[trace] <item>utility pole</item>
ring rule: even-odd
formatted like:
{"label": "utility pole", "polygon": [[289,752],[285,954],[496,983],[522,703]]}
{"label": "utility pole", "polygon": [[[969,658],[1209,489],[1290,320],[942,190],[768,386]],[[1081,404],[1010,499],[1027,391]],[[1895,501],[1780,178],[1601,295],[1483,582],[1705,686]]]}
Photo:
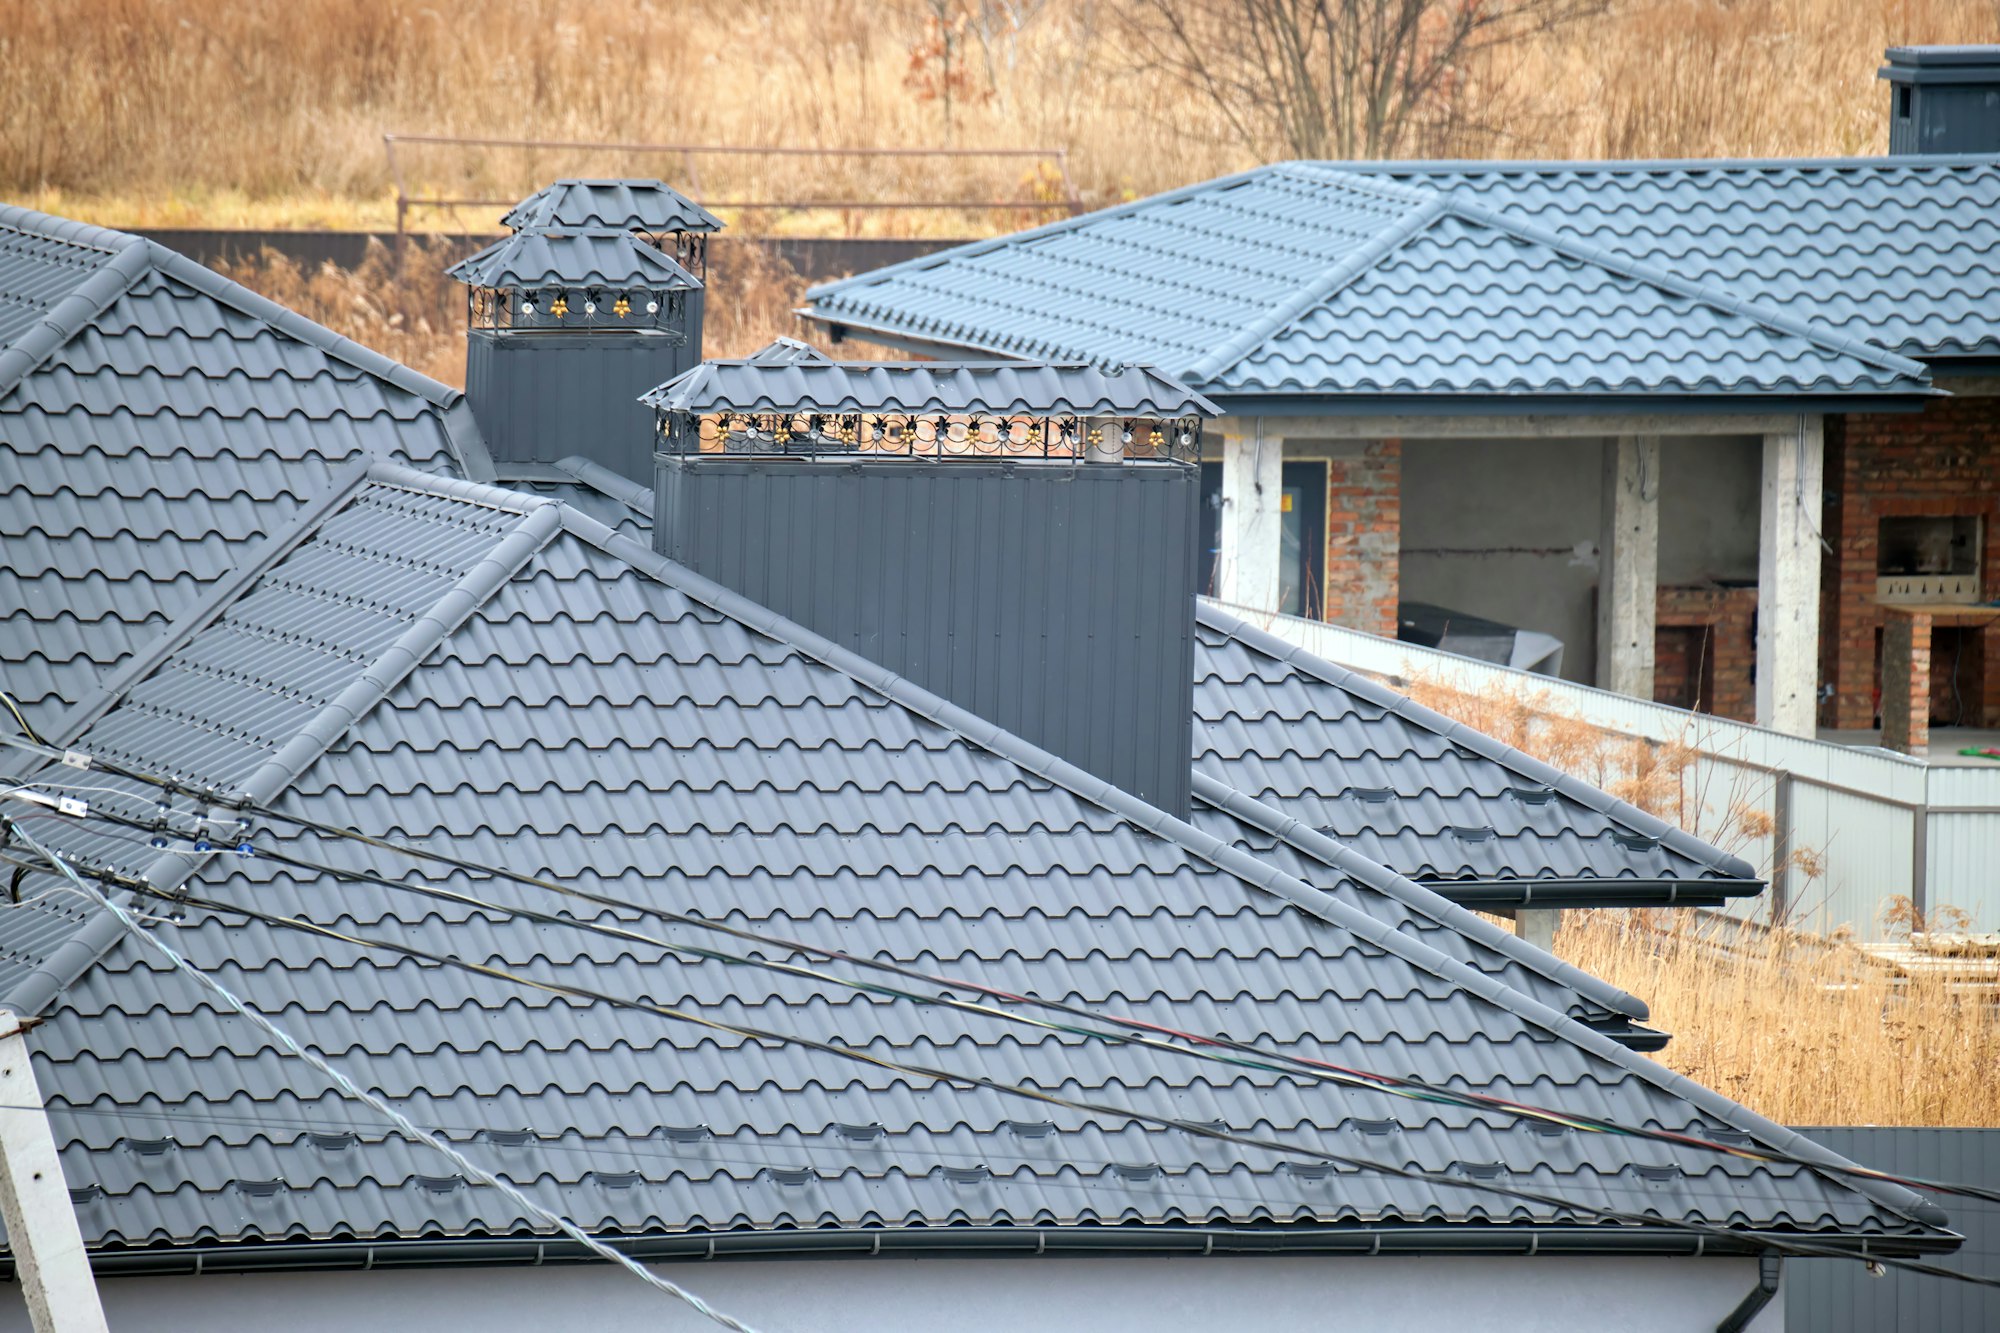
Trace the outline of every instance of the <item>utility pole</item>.
{"label": "utility pole", "polygon": [[34,1023],[0,1007],[0,1212],[34,1333],[106,1333],[106,1322],[30,1059],[25,1033]]}

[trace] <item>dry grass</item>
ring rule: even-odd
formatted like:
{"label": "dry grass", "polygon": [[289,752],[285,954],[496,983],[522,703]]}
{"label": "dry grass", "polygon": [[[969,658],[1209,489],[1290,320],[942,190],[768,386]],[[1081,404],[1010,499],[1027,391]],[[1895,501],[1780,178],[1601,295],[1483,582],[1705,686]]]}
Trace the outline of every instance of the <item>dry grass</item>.
{"label": "dry grass", "polygon": [[[0,195],[117,225],[382,225],[392,188],[379,137],[384,130],[558,139],[832,146],[1067,147],[1084,197],[1094,205],[1168,187],[1281,154],[1279,145],[1239,143],[1196,97],[1130,71],[1113,16],[1118,0],[1048,0],[1017,38],[997,44],[992,78],[976,44],[963,41],[948,115],[929,4],[840,0],[634,0],[616,5],[567,0],[464,0],[452,7],[385,0],[0,0]],[[1436,145],[1448,154],[1565,157],[1856,153],[1883,149],[1886,94],[1873,73],[1889,42],[1990,40],[2000,22],[2000,0],[1614,0],[1607,15],[1517,49],[1466,80],[1504,110],[1505,136]],[[1038,194],[1050,185],[1032,163],[703,160],[695,182],[682,161],[582,153],[436,152],[413,160],[413,184],[515,195],[555,174],[628,170],[667,176],[707,193],[891,199]],[[821,213],[761,219],[757,229],[953,233],[1011,228],[1035,215]],[[485,230],[491,209],[433,223]]]}
{"label": "dry grass", "polygon": [[[463,386],[465,370],[465,289],[444,275],[444,268],[468,251],[467,244],[442,238],[411,238],[401,250],[371,242],[364,261],[351,271],[329,264],[309,269],[272,250],[219,268],[225,275],[361,344],[369,346],[447,384]],[[763,243],[723,239],[712,246],[704,332],[704,353],[720,357],[745,355],[780,335],[809,338],[812,332],[793,313],[807,284],[784,259]],[[890,356],[887,350],[852,342],[842,345],[839,354],[848,359]]]}
{"label": "dry grass", "polygon": [[1941,973],[1902,978],[1847,944],[1783,931],[1735,931],[1703,913],[1601,911],[1566,913],[1555,951],[1587,971],[1648,1000],[1654,1024],[1674,1035],[1658,1058],[1668,1066],[1784,1124],[1990,1125],[2000,1104],[2000,1032],[1989,988],[1954,988]]}

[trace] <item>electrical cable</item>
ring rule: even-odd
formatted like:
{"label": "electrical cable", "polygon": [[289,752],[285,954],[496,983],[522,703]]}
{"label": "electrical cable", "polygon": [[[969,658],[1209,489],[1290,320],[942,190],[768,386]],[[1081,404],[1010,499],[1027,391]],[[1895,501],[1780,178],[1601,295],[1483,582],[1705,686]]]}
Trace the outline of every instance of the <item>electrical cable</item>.
{"label": "electrical cable", "polygon": [[[969,1001],[873,986],[814,969],[667,941],[628,930],[522,908],[511,908],[442,888],[421,887],[368,872],[343,869],[263,848],[257,854],[298,868],[438,898],[503,915],[509,913],[725,963],[765,968],[850,988],[985,1014],[999,1019],[1104,1040],[1146,1045],[1188,1056],[1271,1070],[1273,1059],[1315,1079],[1425,1101],[1549,1122],[1584,1131],[1655,1140],[1740,1158],[1874,1180],[1902,1187],[2000,1201],[2000,1193],[1961,1183],[1903,1177],[1854,1164],[1836,1165],[1763,1147],[1731,1144],[1673,1131],[1633,1126],[1478,1093],[1459,1092],[1426,1083],[1262,1048],[1223,1037],[1205,1036],[1134,1018],[1009,992],[978,983],[708,920],[372,836],[242,801],[237,808],[371,847],[584,900],[596,905],[901,976],[1117,1026],[1142,1035],[1129,1036],[1051,1024]],[[154,826],[99,810],[91,814],[143,831]],[[1231,1061],[1208,1047],[1235,1051],[1255,1058]],[[1158,1037],[1173,1037],[1202,1049],[1192,1049]]]}
{"label": "electrical cable", "polygon": [[680,1021],[748,1040],[800,1047],[919,1079],[974,1087],[1087,1114],[1181,1130],[1192,1135],[1283,1155],[1295,1154],[1358,1170],[1455,1189],[1491,1194],[1595,1219],[1740,1243],[1749,1240],[1762,1248],[1795,1256],[1855,1259],[2000,1288],[2000,1276],[1969,1275],[1935,1264],[1885,1256],[1859,1256],[1837,1247],[1759,1233],[1753,1236],[1718,1225],[1596,1207],[1562,1197],[1353,1156],[1112,1104],[1075,1098],[984,1076],[882,1057],[857,1048],[777,1030],[730,1023],[671,1006],[576,985],[528,977],[507,969],[435,953],[412,945],[360,936],[305,920],[214,900],[160,890],[141,880],[97,870],[97,877],[170,903],[243,918],[367,949],[374,949],[548,993],[593,1001]]}
{"label": "electrical cable", "polygon": [[709,1320],[738,1333],[756,1333],[748,1325],[716,1309],[690,1291],[649,1270],[645,1266],[588,1233],[567,1218],[539,1204],[506,1179],[485,1169],[452,1145],[416,1125],[386,1100],[364,1089],[192,963],[149,930],[122,905],[87,884],[64,859],[43,846],[8,816],[0,813],[0,819],[23,843],[44,857],[81,892],[118,920],[139,942],[164,956],[174,967],[252,1023],[288,1053],[314,1067],[346,1095],[371,1107],[395,1123],[406,1136],[439,1152],[472,1178],[494,1187],[529,1214],[549,1224],[597,1256],[619,1265],[652,1287],[681,1302]]}

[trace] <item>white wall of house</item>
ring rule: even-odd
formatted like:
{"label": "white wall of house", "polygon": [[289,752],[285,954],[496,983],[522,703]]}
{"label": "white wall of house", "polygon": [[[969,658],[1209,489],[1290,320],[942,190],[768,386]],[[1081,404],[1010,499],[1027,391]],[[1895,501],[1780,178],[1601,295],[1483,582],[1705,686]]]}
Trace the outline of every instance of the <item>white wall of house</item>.
{"label": "white wall of house", "polygon": [[[1403,446],[1401,595],[1555,635],[1565,641],[1564,676],[1581,683],[1594,683],[1596,648],[1595,595],[1600,535],[1603,441],[1593,437],[1537,439],[1406,439]],[[1761,437],[1668,437],[1660,443],[1658,583],[1665,586],[1721,581],[1757,581]]]}
{"label": "white wall of house", "polygon": [[[1748,1258],[1124,1258],[771,1260],[671,1264],[661,1271],[764,1333],[1020,1333],[1224,1333],[1227,1329],[1277,1333],[1508,1331],[1523,1333],[1703,1333],[1714,1328],[1756,1283],[1756,1262]],[[354,1330],[476,1329],[486,1333],[611,1333],[715,1327],[630,1277],[604,1266],[108,1278],[101,1285],[111,1328],[167,1333],[350,1333]],[[1781,1333],[1782,1295],[1750,1327],[1757,1333]],[[12,1292],[0,1329],[27,1329],[25,1312]]]}

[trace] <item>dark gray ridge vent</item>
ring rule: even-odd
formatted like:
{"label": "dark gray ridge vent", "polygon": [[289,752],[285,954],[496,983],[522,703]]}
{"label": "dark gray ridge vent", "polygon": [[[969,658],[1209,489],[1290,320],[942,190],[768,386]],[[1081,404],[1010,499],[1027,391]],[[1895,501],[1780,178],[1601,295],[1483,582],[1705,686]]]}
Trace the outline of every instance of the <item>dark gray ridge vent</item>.
{"label": "dark gray ridge vent", "polygon": [[1453,825],[1448,827],[1449,833],[1460,841],[1469,842],[1484,842],[1493,840],[1498,836],[1497,830],[1489,826],[1461,826]]}
{"label": "dark gray ridge vent", "polygon": [[1130,1183],[1148,1183],[1163,1180],[1165,1173],[1163,1167],[1157,1163],[1121,1163],[1113,1162],[1110,1168],[1113,1174],[1123,1181]]}
{"label": "dark gray ridge vent", "polygon": [[1544,1138],[1558,1138],[1569,1134],[1573,1131],[1569,1126],[1541,1120],[1530,1119],[1523,1122],[1523,1127],[1529,1132]]}
{"label": "dark gray ridge vent", "polygon": [[[238,1179],[234,1183],[238,1191],[247,1196],[260,1199],[274,1197],[287,1189],[286,1183],[281,1179],[270,1179],[248,1180]],[[418,1177],[420,1181],[426,1178]]]}
{"label": "dark gray ridge vent", "polygon": [[1371,1136],[1384,1136],[1402,1131],[1403,1127],[1398,1121],[1391,1119],[1374,1119],[1352,1118],[1348,1122],[1360,1133]]}
{"label": "dark gray ridge vent", "polygon": [[693,1126],[662,1126],[659,1133],[670,1142],[689,1145],[702,1143],[715,1137],[712,1130],[706,1123]]}
{"label": "dark gray ridge vent", "polygon": [[72,1187],[67,1191],[72,1207],[95,1202],[106,1197],[106,1192],[100,1184],[92,1183],[77,1187]]}
{"label": "dark gray ridge vent", "polygon": [[1542,806],[1553,804],[1559,795],[1552,787],[1509,787],[1505,789],[1504,795],[1525,805]]}
{"label": "dark gray ridge vent", "polygon": [[1661,838],[1640,833],[1613,830],[1610,835],[1616,843],[1630,850],[1645,851],[1657,849],[1661,843]]}
{"label": "dark gray ridge vent", "polygon": [[163,1156],[177,1146],[176,1141],[171,1138],[139,1138],[127,1137],[121,1141],[129,1151],[143,1157]]}
{"label": "dark gray ridge vent", "polygon": [[1291,1176],[1305,1183],[1322,1183],[1332,1178],[1337,1173],[1334,1165],[1329,1162],[1304,1162],[1285,1160],[1280,1163],[1281,1169]]}
{"label": "dark gray ridge vent", "polygon": [[441,1194],[453,1192],[466,1183],[465,1178],[461,1175],[455,1173],[450,1175],[440,1176],[418,1174],[412,1175],[412,1181],[420,1188],[428,1192]]}
{"label": "dark gray ridge vent", "polygon": [[1471,1179],[1486,1181],[1498,1179],[1510,1173],[1504,1162],[1460,1162],[1453,1164],[1460,1173]]}
{"label": "dark gray ridge vent", "polygon": [[811,1167],[791,1168],[772,1167],[767,1169],[770,1178],[777,1184],[783,1187],[803,1187],[816,1182],[819,1178],[817,1170]]}
{"label": "dark gray ridge vent", "polygon": [[330,1132],[308,1132],[307,1138],[314,1148],[327,1152],[343,1152],[360,1144],[360,1137],[357,1132],[350,1131]]}
{"label": "dark gray ridge vent", "polygon": [[985,1164],[971,1166],[941,1166],[939,1169],[944,1180],[954,1185],[969,1185],[985,1183],[992,1180],[994,1174]]}
{"label": "dark gray ridge vent", "polygon": [[1754,1144],[1753,1136],[1732,1127],[1713,1125],[1707,1125],[1691,1131],[1699,1136],[1732,1146],[1750,1146]]}
{"label": "dark gray ridge vent", "polygon": [[878,1122],[864,1124],[841,1123],[834,1124],[834,1132],[841,1138],[856,1142],[874,1142],[886,1138],[886,1128]]}
{"label": "dark gray ridge vent", "polygon": [[486,1129],[481,1131],[481,1136],[486,1143],[505,1148],[514,1148],[530,1146],[538,1140],[539,1136],[535,1131],[527,1129],[512,1130]]}
{"label": "dark gray ridge vent", "polygon": [[1397,797],[1397,793],[1393,788],[1383,787],[1350,787],[1342,794],[1365,804],[1384,804],[1394,801]]}
{"label": "dark gray ridge vent", "polygon": [[601,1187],[614,1190],[625,1190],[633,1188],[642,1182],[642,1175],[637,1171],[600,1171],[590,1172],[590,1178]]}
{"label": "dark gray ridge vent", "polygon": [[[1266,892],[1352,933],[1359,943],[1392,954],[1687,1102],[1707,1115],[1744,1126],[1777,1150],[1840,1170],[1852,1164],[1803,1136],[1643,1057],[1549,1006],[1223,842],[797,624],[567,506],[558,505],[565,529],[598,550],[682,592],[696,602],[848,676],[861,686],[1164,840],[1170,841],[1253,889]],[[1509,756],[1511,765],[1537,781],[1550,774],[1558,788],[1579,787],[1591,808],[1616,807],[1621,820],[1669,830],[1706,862],[1717,854],[1695,838],[1474,732],[1480,741]],[[1883,1182],[1857,1178],[1851,1187],[1880,1206],[1908,1217],[1928,1204],[1911,1190]],[[1335,847],[1341,865],[1366,866],[1365,883],[1391,883],[1402,901],[1424,890],[1371,861]],[[1202,783],[1197,773],[1194,792],[1226,809],[1258,805],[1220,783]],[[1470,730],[1411,704],[1406,711],[1452,730]],[[1242,636],[1259,635],[1298,659],[1296,650],[1246,625]],[[1524,957],[1546,957],[1532,947]]]}
{"label": "dark gray ridge vent", "polygon": [[1001,1122],[1002,1127],[1017,1137],[1038,1140],[1054,1136],[1058,1130],[1052,1121],[1022,1121],[1009,1119]]}
{"label": "dark gray ridge vent", "polygon": [[1204,1137],[1210,1134],[1231,1132],[1231,1126],[1224,1120],[1187,1121],[1181,1132],[1193,1134],[1200,1134]]}
{"label": "dark gray ridge vent", "polygon": [[1654,1164],[1634,1163],[1629,1166],[1630,1170],[1642,1179],[1654,1183],[1666,1183],[1678,1178],[1682,1175],[1681,1168],[1675,1164]]}

